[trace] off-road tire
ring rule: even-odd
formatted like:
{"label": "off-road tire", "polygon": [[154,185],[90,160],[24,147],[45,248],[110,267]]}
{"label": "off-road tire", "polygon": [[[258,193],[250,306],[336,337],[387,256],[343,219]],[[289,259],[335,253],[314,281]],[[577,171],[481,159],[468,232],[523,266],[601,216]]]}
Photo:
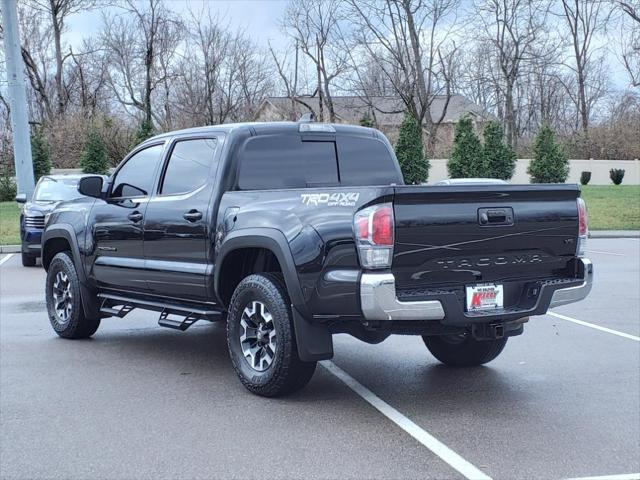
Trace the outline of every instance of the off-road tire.
{"label": "off-road tire", "polygon": [[22,265],[25,267],[31,267],[36,265],[36,257],[32,255],[23,252],[21,253],[21,257]]}
{"label": "off-road tire", "polygon": [[[289,298],[285,285],[280,275],[268,273],[250,275],[242,280],[233,293],[227,318],[227,343],[232,364],[242,384],[252,393],[267,397],[274,397],[292,393],[304,387],[313,376],[317,362],[304,362],[299,359]],[[272,316],[276,332],[276,346],[273,361],[264,371],[255,370],[244,356],[240,342],[241,320],[245,308],[253,301],[263,302]]]}
{"label": "off-road tire", "polygon": [[446,365],[460,367],[465,367],[478,366],[489,362],[495,359],[503,350],[507,342],[507,338],[491,340],[476,340],[470,333],[466,333],[464,337],[456,336],[423,336],[423,341],[430,352],[441,362]]}
{"label": "off-road tire", "polygon": [[[90,318],[85,315],[84,309],[82,304],[80,283],[75,266],[69,252],[60,252],[54,256],[48,268],[46,282],[46,300],[47,310],[50,322],[55,332],[61,337],[71,339],[76,339],[87,338],[93,335],[97,330],[100,324],[100,318]],[[71,294],[70,302],[71,306],[71,312],[67,321],[62,321],[56,312],[54,303],[53,288],[58,272],[63,272],[68,279],[69,290]]]}

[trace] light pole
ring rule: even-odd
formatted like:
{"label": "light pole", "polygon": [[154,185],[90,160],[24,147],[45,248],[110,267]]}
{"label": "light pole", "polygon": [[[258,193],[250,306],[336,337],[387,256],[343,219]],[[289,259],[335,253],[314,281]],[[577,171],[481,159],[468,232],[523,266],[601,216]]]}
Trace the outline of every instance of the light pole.
{"label": "light pole", "polygon": [[17,16],[17,0],[1,0],[2,10],[2,21],[4,33],[4,48],[7,71],[8,94],[10,102],[14,158],[18,193],[26,195],[27,199],[31,199],[34,189],[34,179],[27,109],[26,93],[24,79],[24,67],[22,59]]}

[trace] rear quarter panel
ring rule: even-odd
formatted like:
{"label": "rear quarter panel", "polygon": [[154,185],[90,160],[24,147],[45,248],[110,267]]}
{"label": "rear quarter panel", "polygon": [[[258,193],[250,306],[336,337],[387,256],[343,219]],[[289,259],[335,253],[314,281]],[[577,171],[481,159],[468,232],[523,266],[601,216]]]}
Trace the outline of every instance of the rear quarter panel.
{"label": "rear quarter panel", "polygon": [[[355,211],[369,204],[385,201],[393,187],[334,187],[309,189],[250,191],[234,191],[225,193],[222,198],[216,228],[216,253],[228,234],[243,229],[261,227],[278,229],[286,238],[295,264],[305,303],[315,316],[332,315],[359,315],[359,305],[354,301],[359,275],[359,262],[353,235],[353,216]],[[350,271],[341,282],[324,280],[335,271]]]}

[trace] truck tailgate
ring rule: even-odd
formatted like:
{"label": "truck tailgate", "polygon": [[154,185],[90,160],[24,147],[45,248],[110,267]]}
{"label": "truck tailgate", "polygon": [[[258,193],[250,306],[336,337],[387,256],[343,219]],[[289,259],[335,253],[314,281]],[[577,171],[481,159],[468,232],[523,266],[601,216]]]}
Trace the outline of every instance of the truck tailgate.
{"label": "truck tailgate", "polygon": [[398,290],[469,284],[562,278],[573,275],[578,229],[578,214],[576,200],[579,195],[578,185],[541,185],[411,186],[394,187],[395,242],[392,269]]}

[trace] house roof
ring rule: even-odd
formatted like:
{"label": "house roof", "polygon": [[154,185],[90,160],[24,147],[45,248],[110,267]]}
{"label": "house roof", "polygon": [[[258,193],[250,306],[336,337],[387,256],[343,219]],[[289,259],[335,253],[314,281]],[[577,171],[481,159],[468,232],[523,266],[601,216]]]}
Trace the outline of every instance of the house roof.
{"label": "house roof", "polygon": [[[356,96],[333,96],[334,111],[339,120],[346,123],[358,124],[365,114],[372,110],[379,126],[398,126],[402,121],[404,113],[404,104],[398,96],[381,96],[369,97],[369,103],[364,97]],[[464,114],[471,114],[482,119],[493,119],[493,116],[462,95],[454,94],[450,98],[446,113],[443,123],[457,123]],[[291,110],[291,99],[287,97],[267,97],[258,111],[257,119],[260,119],[262,113],[268,104],[282,113],[283,118],[289,118]],[[432,118],[437,119],[441,116],[446,100],[446,96],[436,96],[431,106]],[[296,97],[310,106],[317,114],[319,110],[319,97]],[[308,112],[308,108],[296,101],[296,117]]]}

